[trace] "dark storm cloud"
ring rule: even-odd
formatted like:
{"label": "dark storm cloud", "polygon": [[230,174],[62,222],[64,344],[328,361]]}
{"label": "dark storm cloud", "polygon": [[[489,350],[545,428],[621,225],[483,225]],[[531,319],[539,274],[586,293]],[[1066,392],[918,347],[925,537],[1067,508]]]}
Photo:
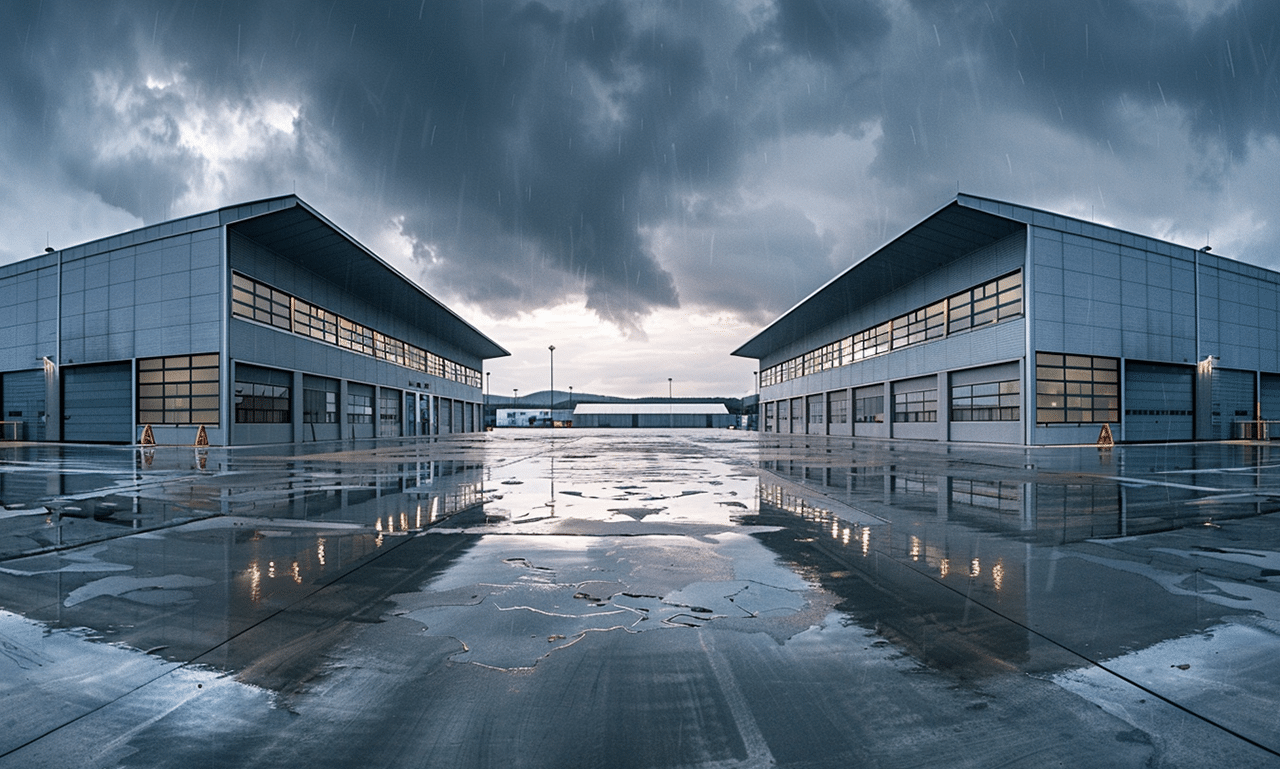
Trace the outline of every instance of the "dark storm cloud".
{"label": "dark storm cloud", "polygon": [[[784,309],[857,256],[814,225],[800,203],[743,202],[744,167],[790,137],[860,135],[874,122],[882,132],[873,169],[879,183],[911,191],[926,212],[941,202],[931,181],[947,175],[968,149],[952,143],[957,128],[990,111],[1015,112],[1128,152],[1126,106],[1181,110],[1201,143],[1243,159],[1252,136],[1277,136],[1277,3],[1246,0],[1193,16],[1184,3],[1147,0],[954,3],[949,0],[784,0],[748,11],[731,2],[527,2],[523,0],[389,0],[383,3],[224,0],[80,2],[7,2],[0,16],[1,45],[0,132],[9,151],[43,159],[73,183],[142,218],[157,219],[210,168],[175,123],[211,103],[252,112],[263,98],[300,104],[293,145],[272,146],[241,171],[282,192],[323,147],[352,195],[370,201],[411,242],[430,289],[477,301],[498,315],[534,308],[579,291],[594,312],[623,328],[638,329],[648,312],[683,302],[755,316]],[[143,84],[168,66],[194,85],[181,96]],[[716,233],[715,266],[703,262],[702,240]],[[795,289],[771,294],[770,284]]]}
{"label": "dark storm cloud", "polygon": [[[1109,0],[1105,3],[1064,0],[1030,3],[1013,0],[967,3],[915,0],[912,4],[922,21],[932,26],[937,42],[935,69],[920,69],[917,96],[896,103],[898,121],[936,135],[965,111],[1000,108],[1026,110],[1047,124],[1063,126],[1087,138],[1109,141],[1120,151],[1137,138],[1128,133],[1127,108],[1181,109],[1195,137],[1242,160],[1251,137],[1280,135],[1280,94],[1277,77],[1280,54],[1280,4],[1264,0],[1217,3],[1200,14],[1193,14],[1189,4],[1148,0]],[[900,150],[911,142],[910,132],[893,133]]]}

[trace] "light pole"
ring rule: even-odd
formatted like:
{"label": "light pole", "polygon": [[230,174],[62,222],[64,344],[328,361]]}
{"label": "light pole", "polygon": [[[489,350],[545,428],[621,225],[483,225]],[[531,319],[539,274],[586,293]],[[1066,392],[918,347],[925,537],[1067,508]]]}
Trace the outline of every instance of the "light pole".
{"label": "light pole", "polygon": [[555,403],[554,382],[554,355],[555,345],[549,345],[550,361],[550,383],[551,387],[550,394],[549,423],[553,429],[555,425],[554,420],[554,407]]}

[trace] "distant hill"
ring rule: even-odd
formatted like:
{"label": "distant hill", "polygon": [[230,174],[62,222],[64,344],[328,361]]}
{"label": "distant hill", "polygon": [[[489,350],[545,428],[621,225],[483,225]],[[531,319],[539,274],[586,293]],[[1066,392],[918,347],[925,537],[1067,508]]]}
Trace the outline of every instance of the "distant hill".
{"label": "distant hill", "polygon": [[[490,394],[486,399],[489,409],[503,408],[546,409],[550,407],[557,409],[567,409],[582,403],[666,403],[669,399],[665,397],[628,398],[590,393],[573,392],[571,397],[569,391],[555,390],[554,395],[554,406],[551,402],[551,391],[545,390],[516,397]],[[723,403],[732,413],[741,410],[743,403],[743,398],[711,397],[680,397],[673,400],[686,403]]]}

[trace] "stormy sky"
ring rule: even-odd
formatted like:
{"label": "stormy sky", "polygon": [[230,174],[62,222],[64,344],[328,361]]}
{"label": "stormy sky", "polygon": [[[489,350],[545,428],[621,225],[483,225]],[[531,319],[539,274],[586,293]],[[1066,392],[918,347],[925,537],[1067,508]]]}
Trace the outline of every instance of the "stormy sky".
{"label": "stormy sky", "polygon": [[727,353],[824,282],[961,191],[1024,203],[1148,234],[1265,266],[1280,267],[1280,38],[1280,4],[1267,0],[626,0],[274,0],[8,0],[0,15],[0,263],[220,205],[294,192],[514,353],[487,366],[495,394],[547,388],[550,343],[556,345],[556,388],[624,395],[666,395],[669,376],[677,395],[742,395],[752,390],[754,365]]}

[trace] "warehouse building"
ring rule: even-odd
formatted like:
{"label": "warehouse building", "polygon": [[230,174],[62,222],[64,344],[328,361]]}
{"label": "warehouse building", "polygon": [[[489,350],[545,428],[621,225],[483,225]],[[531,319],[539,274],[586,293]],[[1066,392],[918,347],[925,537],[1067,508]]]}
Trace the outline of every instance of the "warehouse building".
{"label": "warehouse building", "polygon": [[638,403],[625,402],[621,403],[596,403],[578,404],[573,411],[573,427],[624,428],[723,428],[736,427],[739,419],[731,414],[723,403],[669,402]]}
{"label": "warehouse building", "polygon": [[1027,207],[963,194],[829,282],[732,353],[758,360],[762,431],[767,432],[1038,445],[1093,443],[1107,434],[1119,441],[1220,440],[1277,433],[1267,420],[1280,420],[1280,274],[1198,250]]}
{"label": "warehouse building", "polygon": [[483,360],[509,354],[323,217],[292,194],[166,222],[0,267],[0,392],[4,420],[14,437],[38,441],[136,443],[148,430],[157,443],[194,444],[201,429],[211,445],[278,443],[376,437],[434,435],[483,430],[481,384]]}

